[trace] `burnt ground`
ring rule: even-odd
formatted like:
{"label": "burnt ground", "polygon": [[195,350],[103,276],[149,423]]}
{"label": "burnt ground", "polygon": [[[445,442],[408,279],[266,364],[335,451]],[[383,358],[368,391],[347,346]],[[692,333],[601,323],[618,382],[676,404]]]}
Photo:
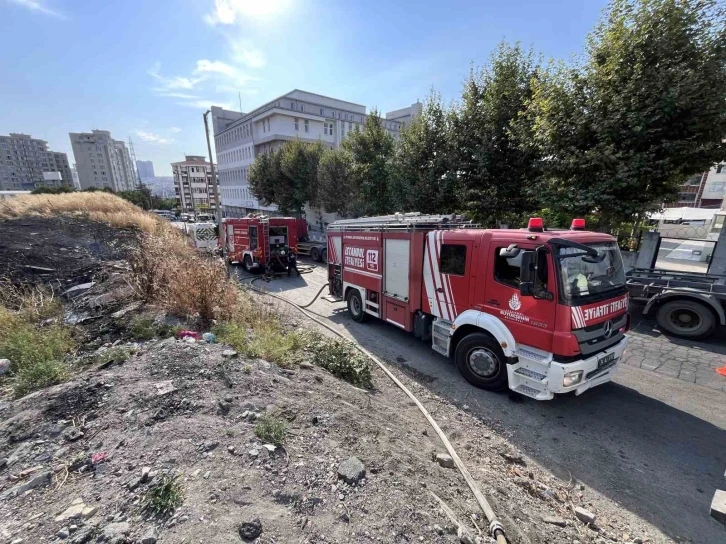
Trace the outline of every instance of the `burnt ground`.
{"label": "burnt ground", "polygon": [[129,267],[127,257],[137,243],[137,231],[129,229],[116,229],[106,224],[82,218],[64,217],[25,217],[16,219],[0,221],[0,280],[12,283],[15,287],[41,286],[63,301],[65,322],[78,326],[76,333],[82,338],[82,349],[94,349],[106,342],[112,342],[123,336],[124,326],[121,317],[139,305],[133,303],[133,290],[128,280]]}
{"label": "burnt ground", "polygon": [[106,224],[81,218],[61,217],[31,217],[0,221],[0,277],[6,277],[14,282],[25,283],[47,284],[55,290],[64,290],[75,285],[94,281],[103,263],[125,259],[129,246],[135,244],[136,231],[116,229]]}

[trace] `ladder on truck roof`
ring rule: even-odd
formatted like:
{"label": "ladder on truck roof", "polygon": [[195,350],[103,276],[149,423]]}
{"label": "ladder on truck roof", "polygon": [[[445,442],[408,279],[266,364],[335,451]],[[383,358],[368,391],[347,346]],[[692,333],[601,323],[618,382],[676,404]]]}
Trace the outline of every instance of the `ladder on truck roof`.
{"label": "ladder on truck roof", "polygon": [[270,247],[269,236],[269,220],[264,218],[261,222],[263,243],[263,253],[264,257],[267,261],[271,261]]}
{"label": "ladder on truck roof", "polygon": [[365,217],[354,219],[347,219],[335,221],[327,226],[327,231],[353,231],[376,230],[399,230],[434,229],[476,228],[480,225],[455,214],[422,214],[418,212],[410,212],[381,216]]}

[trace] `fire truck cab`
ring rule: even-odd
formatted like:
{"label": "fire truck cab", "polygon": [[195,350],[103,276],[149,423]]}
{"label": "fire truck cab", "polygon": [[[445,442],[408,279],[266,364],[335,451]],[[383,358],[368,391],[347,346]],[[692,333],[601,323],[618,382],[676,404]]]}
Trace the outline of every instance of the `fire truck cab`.
{"label": "fire truck cab", "polygon": [[455,216],[424,215],[413,213],[338,221],[328,226],[329,293],[346,301],[351,318],[359,322],[374,316],[430,342],[433,350],[453,359],[461,373],[473,385],[490,390],[510,389],[537,400],[551,400],[555,394],[574,392],[578,394],[610,380],[629,341],[625,333],[629,328],[628,301],[623,264],[615,237],[585,230],[584,220],[574,220],[571,230],[545,230],[541,219],[532,219],[527,229],[481,229]]}
{"label": "fire truck cab", "polygon": [[224,218],[220,232],[222,248],[227,261],[232,264],[241,263],[245,270],[278,268],[287,266],[287,253],[292,250],[297,252],[297,233],[298,223],[297,219],[290,217],[270,217],[259,215],[252,215],[244,218]]}

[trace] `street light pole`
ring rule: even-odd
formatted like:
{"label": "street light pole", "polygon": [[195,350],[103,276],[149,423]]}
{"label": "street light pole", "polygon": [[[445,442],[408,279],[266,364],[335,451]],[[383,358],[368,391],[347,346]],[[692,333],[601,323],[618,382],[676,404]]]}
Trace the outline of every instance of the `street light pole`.
{"label": "street light pole", "polygon": [[217,223],[221,229],[222,223],[222,219],[221,200],[214,165],[214,161],[212,157],[212,153],[209,132],[208,121],[207,117],[211,110],[207,110],[203,115],[205,128],[205,132],[208,149],[210,166],[215,197],[216,209],[216,215]]}

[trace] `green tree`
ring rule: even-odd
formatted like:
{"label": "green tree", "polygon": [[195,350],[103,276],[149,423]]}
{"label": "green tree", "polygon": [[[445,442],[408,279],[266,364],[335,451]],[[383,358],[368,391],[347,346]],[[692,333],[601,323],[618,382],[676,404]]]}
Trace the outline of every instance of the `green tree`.
{"label": "green tree", "polygon": [[[318,164],[324,149],[321,142],[310,144],[297,139],[285,143],[281,149],[280,169],[286,180],[279,192],[285,196],[283,200],[285,209],[299,216],[306,202],[314,206],[318,206]],[[280,206],[281,202],[276,202]]]}
{"label": "green tree", "polygon": [[456,174],[452,167],[452,114],[443,104],[439,95],[432,92],[425,102],[420,116],[416,118],[402,131],[396,146],[390,192],[392,203],[397,211],[419,211],[423,213],[450,213],[460,208]]}
{"label": "green tree", "polygon": [[123,191],[117,192],[118,196],[132,203],[145,210],[151,209],[151,199],[150,195],[147,191],[141,190],[133,190],[131,191]]}
{"label": "green tree", "polygon": [[248,179],[251,191],[260,201],[263,206],[269,206],[277,202],[277,191],[281,182],[280,159],[280,154],[279,150],[274,150],[258,155],[250,167]]}
{"label": "green tree", "polygon": [[352,205],[354,197],[354,188],[351,182],[352,159],[349,153],[342,149],[325,149],[321,155],[318,170],[318,182],[319,204],[325,211],[336,213],[344,217],[349,217],[353,215]]}
{"label": "green tree", "polygon": [[368,116],[363,129],[349,132],[342,145],[343,149],[350,154],[352,161],[352,167],[350,172],[351,194],[352,198],[350,210],[353,215],[377,215],[390,213],[394,211],[391,201],[391,161],[394,149],[394,139],[386,130],[378,112],[374,109]]}
{"label": "green tree", "polygon": [[31,194],[60,194],[71,193],[75,191],[75,188],[65,185],[54,187],[43,186],[37,187],[31,190]]}
{"label": "green tree", "polygon": [[521,117],[532,97],[532,86],[538,75],[539,67],[533,53],[523,51],[519,44],[511,45],[502,43],[492,55],[489,64],[479,71],[472,69],[463,91],[462,100],[453,123],[452,151],[455,170],[458,174],[461,189],[463,209],[485,225],[496,226],[500,223],[516,223],[538,205],[531,186],[536,177],[537,149],[522,143],[529,132]]}
{"label": "green tree", "polygon": [[726,133],[726,21],[723,5],[714,0],[614,0],[600,23],[589,37],[586,62],[580,67],[557,67],[537,83],[529,114],[534,127],[533,142],[542,154],[543,181],[541,187],[544,203],[555,209],[580,215],[596,210],[602,215],[605,226],[632,219],[659,208],[676,195],[678,185],[695,172],[703,171],[724,157],[723,137]]}

